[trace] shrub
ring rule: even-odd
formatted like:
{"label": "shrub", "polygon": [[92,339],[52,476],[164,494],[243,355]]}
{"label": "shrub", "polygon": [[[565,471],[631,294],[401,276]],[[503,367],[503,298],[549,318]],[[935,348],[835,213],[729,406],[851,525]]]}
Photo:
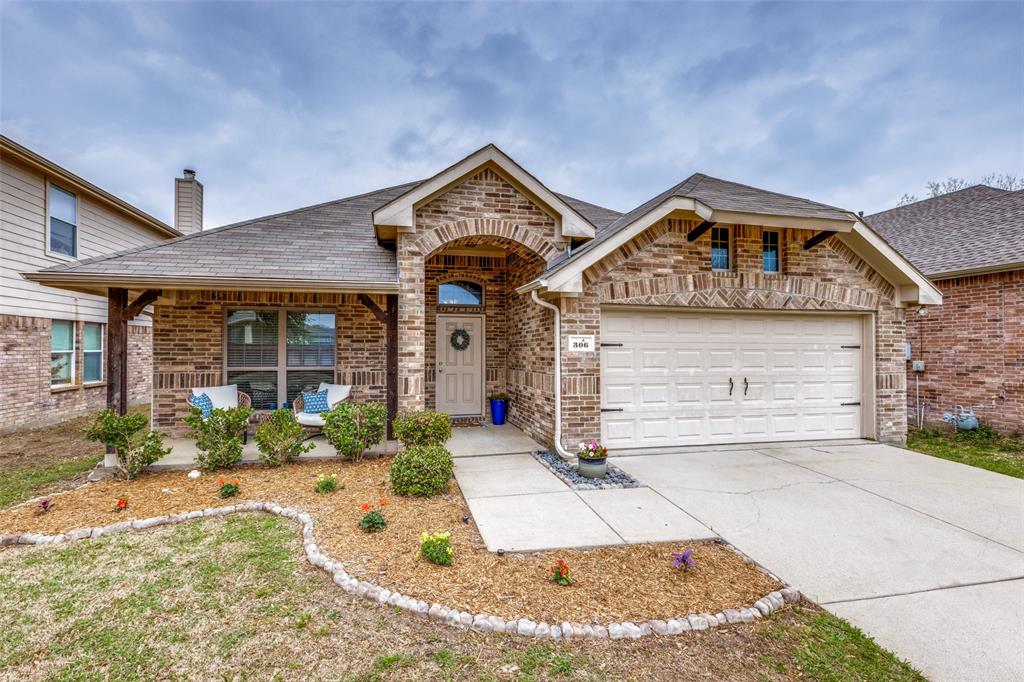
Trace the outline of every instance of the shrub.
{"label": "shrub", "polygon": [[316,492],[322,494],[335,492],[337,488],[337,475],[332,473],[333,474],[318,474],[315,487]]}
{"label": "shrub", "polygon": [[422,556],[432,563],[442,566],[450,566],[453,562],[453,551],[450,545],[450,532],[437,532],[432,534],[422,533],[420,540],[420,552]]}
{"label": "shrub", "polygon": [[440,445],[408,447],[396,456],[390,468],[391,486],[398,495],[429,497],[445,491],[452,476],[454,467],[451,454]]}
{"label": "shrub", "polygon": [[265,463],[271,466],[280,466],[313,449],[315,444],[303,441],[303,433],[301,425],[297,422],[291,410],[282,408],[274,411],[256,430],[254,439],[260,452],[260,459]]}
{"label": "shrub", "polygon": [[154,463],[170,452],[171,448],[163,448],[164,434],[155,431],[143,432],[149,421],[144,414],[136,413],[120,415],[111,410],[104,410],[98,414],[94,420],[83,432],[88,440],[99,442],[114,449],[118,457],[118,469],[122,476],[129,480],[134,478],[148,466]]}
{"label": "shrub", "polygon": [[184,421],[191,429],[191,436],[196,439],[198,453],[196,460],[200,468],[209,470],[234,466],[242,459],[242,434],[247,425],[252,409],[243,407],[233,408],[214,408],[208,418],[204,419],[201,411],[194,407]]}
{"label": "shrub", "polygon": [[452,425],[451,418],[446,413],[421,410],[417,411],[404,413],[394,420],[393,426],[395,436],[407,447],[422,445],[443,445],[452,435]]}
{"label": "shrub", "polygon": [[384,437],[386,428],[387,410],[383,403],[370,403],[358,404],[341,402],[324,414],[325,424],[323,428],[324,436],[340,455],[347,456],[358,461],[369,447],[380,443]]}
{"label": "shrub", "polygon": [[507,402],[509,401],[509,397],[507,393],[501,392],[493,393],[488,395],[488,400],[497,400]]}
{"label": "shrub", "polygon": [[166,435],[155,431],[150,431],[140,438],[135,437],[127,451],[119,452],[119,469],[124,478],[129,480],[133,479],[147,467],[171,452],[171,447],[163,448],[163,441]]}
{"label": "shrub", "polygon": [[235,496],[240,492],[240,479],[235,479],[229,482],[222,477],[218,480],[219,487],[219,498],[226,499]]}
{"label": "shrub", "polygon": [[572,583],[569,573],[569,567],[568,563],[561,559],[558,559],[551,569],[548,580],[556,583],[562,586],[570,586]]}

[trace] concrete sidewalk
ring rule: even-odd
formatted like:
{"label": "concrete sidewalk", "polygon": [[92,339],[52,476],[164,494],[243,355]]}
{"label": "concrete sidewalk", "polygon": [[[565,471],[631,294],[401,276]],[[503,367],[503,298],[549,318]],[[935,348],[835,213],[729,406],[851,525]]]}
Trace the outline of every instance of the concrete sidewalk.
{"label": "concrete sidewalk", "polygon": [[715,537],[714,533],[650,488],[573,491],[532,456],[521,454],[457,458],[455,472],[457,480],[487,547],[491,551],[535,551],[547,549],[596,546],[655,541],[682,541]]}

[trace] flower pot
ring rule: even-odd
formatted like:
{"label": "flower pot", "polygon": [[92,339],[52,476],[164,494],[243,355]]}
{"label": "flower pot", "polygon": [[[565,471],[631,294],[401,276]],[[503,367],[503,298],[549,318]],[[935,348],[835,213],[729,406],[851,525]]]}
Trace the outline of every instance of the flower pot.
{"label": "flower pot", "polygon": [[604,478],[607,472],[607,465],[606,458],[592,459],[578,458],[578,471],[580,475],[586,478],[590,478],[597,479]]}
{"label": "flower pot", "polygon": [[507,401],[496,399],[489,399],[492,422],[495,425],[501,425],[505,424],[507,405]]}

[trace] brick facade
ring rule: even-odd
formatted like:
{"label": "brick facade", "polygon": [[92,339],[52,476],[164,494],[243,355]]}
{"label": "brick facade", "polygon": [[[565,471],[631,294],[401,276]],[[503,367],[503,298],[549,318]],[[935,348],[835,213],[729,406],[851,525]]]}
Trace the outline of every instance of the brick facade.
{"label": "brick facade", "polygon": [[911,343],[912,359],[925,361],[925,371],[920,374],[913,372],[911,363],[906,363],[907,379],[907,402],[910,422],[916,426],[918,419],[917,384],[919,380],[924,424],[939,425],[943,412],[953,412],[955,404],[974,405],[996,403],[996,407],[976,410],[981,420],[1007,431],[1024,431],[1024,270],[935,281],[936,286],[944,293],[943,306],[929,306],[923,316],[911,309],[907,314],[907,340]]}
{"label": "brick facade", "polygon": [[[192,387],[224,385],[226,379],[224,369],[224,334],[226,311],[230,308],[299,308],[334,312],[336,319],[336,381],[353,386],[352,395],[356,401],[385,401],[385,327],[354,295],[280,292],[180,291],[174,303],[156,305],[154,311],[153,360],[153,421],[158,428],[174,435],[183,435],[188,431],[181,420],[189,412],[185,400]],[[374,301],[382,308],[386,303],[379,295]]]}
{"label": "brick facade", "polygon": [[599,344],[601,304],[658,305],[704,309],[799,310],[844,311],[875,314],[875,407],[876,437],[881,441],[898,442],[905,440],[906,416],[903,406],[906,387],[903,369],[904,313],[892,305],[893,288],[836,238],[807,251],[801,247],[812,232],[788,229],[780,230],[782,270],[779,274],[763,274],[761,262],[761,228],[754,226],[732,226],[733,269],[728,272],[711,272],[710,240],[706,236],[689,243],[685,235],[698,223],[694,221],[664,219],[586,271],[583,295],[562,299],[562,394],[563,444],[568,447],[582,439],[600,435],[600,355],[567,352],[566,336],[577,334],[593,335]]}
{"label": "brick facade", "polygon": [[[73,385],[51,389],[50,361],[51,339],[51,319],[11,315],[0,315],[0,394],[0,431],[46,425],[106,408],[106,383],[83,385],[83,322],[76,323],[76,340],[75,377]],[[130,400],[134,405],[149,400],[152,371],[152,341],[151,326],[129,324],[129,386]]]}
{"label": "brick facade", "polygon": [[[808,251],[802,248],[812,231],[780,229],[782,273],[762,273],[760,226],[732,226],[732,271],[712,272],[708,236],[689,243],[685,235],[697,222],[666,218],[594,265],[585,273],[582,293],[560,298],[563,336],[562,381],[563,444],[570,447],[581,439],[600,435],[600,353],[567,353],[566,337],[578,333],[600,337],[602,304],[656,305],[698,309],[851,312],[872,320],[875,370],[874,403],[875,436],[882,441],[903,441],[906,429],[906,378],[903,358],[905,335],[903,310],[893,306],[894,288],[835,237]],[[540,442],[551,444],[554,422],[553,314],[514,290],[538,276],[565,248],[554,219],[488,166],[416,209],[413,229],[397,233],[396,254],[399,270],[398,409],[432,408],[435,403],[436,314],[479,312],[479,308],[437,307],[437,284],[448,279],[468,279],[485,286],[485,380],[487,393],[505,391],[511,398],[509,421]],[[154,409],[158,427],[179,433],[189,387],[224,384],[223,335],[225,308],[235,306],[301,307],[333,310],[337,316],[337,380],[353,384],[355,400],[384,400],[385,328],[354,296],[302,293],[179,292],[176,302],[156,306],[154,346]],[[475,248],[490,249],[472,256]]]}
{"label": "brick facade", "polygon": [[546,262],[551,261],[564,247],[559,237],[555,219],[540,208],[493,169],[486,167],[415,210],[415,232],[399,233],[396,246],[400,277],[399,308],[399,410],[421,409],[427,405],[427,324],[425,268],[429,257],[446,246],[485,244],[519,245]]}

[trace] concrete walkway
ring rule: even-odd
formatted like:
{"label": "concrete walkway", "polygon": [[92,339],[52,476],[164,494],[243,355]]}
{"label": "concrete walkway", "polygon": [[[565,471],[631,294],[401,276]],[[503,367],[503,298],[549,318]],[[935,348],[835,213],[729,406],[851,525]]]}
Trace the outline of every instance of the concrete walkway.
{"label": "concrete walkway", "polygon": [[689,540],[714,537],[714,533],[650,488],[574,492],[530,454],[497,455],[456,458],[456,478],[487,547],[490,551],[535,551],[544,549],[614,545],[635,542]]}
{"label": "concrete walkway", "polygon": [[508,423],[498,426],[489,423],[479,426],[453,427],[452,437],[444,445],[455,458],[464,457],[512,454],[526,454],[544,449],[544,447],[526,435],[522,431]]}
{"label": "concrete walkway", "polygon": [[911,661],[932,680],[1024,680],[1024,486],[1024,481],[880,444],[764,447],[617,458],[615,463],[826,608],[870,633],[879,643]]}

